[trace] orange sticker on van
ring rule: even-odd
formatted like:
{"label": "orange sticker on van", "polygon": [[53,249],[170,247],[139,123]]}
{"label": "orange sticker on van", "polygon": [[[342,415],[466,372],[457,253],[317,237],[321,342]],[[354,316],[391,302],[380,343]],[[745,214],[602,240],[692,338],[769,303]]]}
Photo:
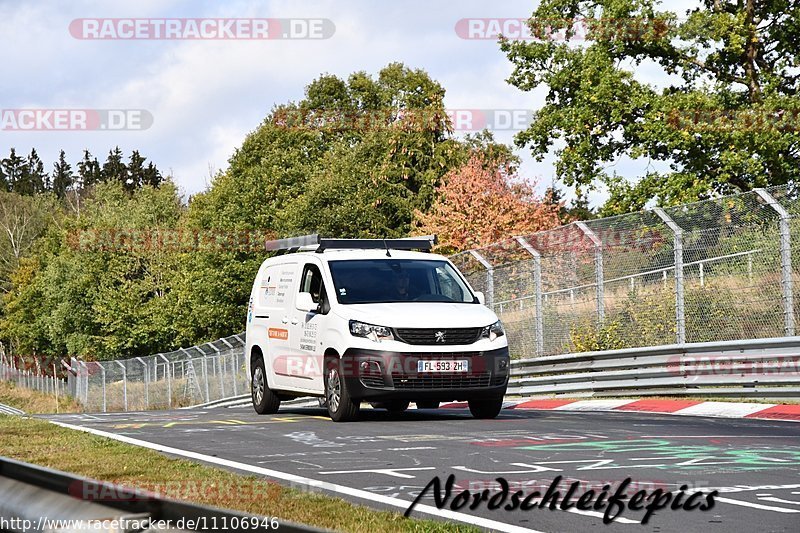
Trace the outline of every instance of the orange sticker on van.
{"label": "orange sticker on van", "polygon": [[288,330],[279,328],[268,328],[268,337],[272,339],[284,340],[288,340]]}

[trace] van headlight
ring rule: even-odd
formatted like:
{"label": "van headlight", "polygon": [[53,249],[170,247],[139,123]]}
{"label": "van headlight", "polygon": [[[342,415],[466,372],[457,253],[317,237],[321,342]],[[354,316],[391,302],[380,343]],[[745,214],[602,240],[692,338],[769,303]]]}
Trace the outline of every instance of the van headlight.
{"label": "van headlight", "polygon": [[354,320],[349,320],[349,327],[351,334],[355,336],[367,338],[376,342],[384,340],[394,340],[394,337],[390,328],[361,322]]}
{"label": "van headlight", "polygon": [[484,328],[482,334],[481,338],[488,338],[491,342],[497,338],[505,335],[504,329],[500,320],[499,320],[494,323]]}

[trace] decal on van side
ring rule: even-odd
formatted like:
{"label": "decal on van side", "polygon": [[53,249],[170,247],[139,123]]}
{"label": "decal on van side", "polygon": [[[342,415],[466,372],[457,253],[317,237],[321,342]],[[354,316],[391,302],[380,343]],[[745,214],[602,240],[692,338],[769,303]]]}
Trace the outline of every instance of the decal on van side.
{"label": "decal on van side", "polygon": [[278,281],[277,290],[276,303],[283,304],[286,300],[286,296],[291,290],[293,283],[293,277],[295,272],[294,268],[289,270],[281,270]]}
{"label": "decal on van side", "polygon": [[272,339],[283,340],[288,340],[289,333],[287,329],[277,328],[268,328],[268,337]]}

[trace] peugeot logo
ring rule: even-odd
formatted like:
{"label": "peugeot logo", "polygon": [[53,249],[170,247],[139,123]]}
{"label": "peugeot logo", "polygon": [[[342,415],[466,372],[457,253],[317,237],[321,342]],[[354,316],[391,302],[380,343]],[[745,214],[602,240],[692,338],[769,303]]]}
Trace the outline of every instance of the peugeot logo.
{"label": "peugeot logo", "polygon": [[440,343],[444,343],[446,338],[446,334],[445,331],[436,331],[435,334],[435,342]]}

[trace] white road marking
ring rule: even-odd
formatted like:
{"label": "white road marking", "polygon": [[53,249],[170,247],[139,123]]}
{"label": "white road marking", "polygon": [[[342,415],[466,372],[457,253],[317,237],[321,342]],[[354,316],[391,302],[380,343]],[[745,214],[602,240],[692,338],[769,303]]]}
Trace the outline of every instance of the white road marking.
{"label": "white road marking", "polygon": [[[81,431],[165,453],[274,478],[308,487],[346,495],[395,507],[405,510],[411,505],[411,501],[381,495],[354,488],[316,480],[293,474],[278,471],[190,451],[158,444],[100,430],[51,420],[53,424],[70,429]],[[419,503],[414,507],[414,512],[448,519],[493,530],[511,533],[544,533],[540,531],[494,520],[443,509],[439,509],[434,506]]]}
{"label": "white road marking", "polygon": [[769,408],[774,406],[774,404],[757,404],[739,403],[717,402],[710,401],[698,404],[681,409],[673,413],[674,414],[685,416],[700,416],[741,418]]}
{"label": "white road marking", "polygon": [[[566,511],[571,513],[601,518],[605,517],[603,513],[595,511],[588,511],[580,510],[575,508],[571,508]],[[614,519],[614,523],[640,524],[640,521],[630,519],[622,517],[618,517]]]}
{"label": "white road marking", "polygon": [[642,439],[661,438],[678,438],[682,439],[693,438],[705,439],[718,438],[725,439],[729,438],[732,439],[736,438],[755,439],[774,438],[783,439],[787,439],[791,437],[776,435],[648,435],[638,437]]}
{"label": "white road marking", "polygon": [[767,501],[777,503],[781,503],[793,505],[800,505],[800,501],[795,501],[787,500],[775,497],[761,497],[763,498],[758,498],[762,501]]}
{"label": "white road marking", "polygon": [[578,401],[567,404],[551,409],[553,411],[604,411],[611,410],[632,403],[637,400],[586,400],[584,401]]}
{"label": "white road marking", "polygon": [[435,470],[435,467],[416,467],[414,468],[401,468],[393,469],[389,468],[385,469],[369,469],[351,470],[329,471],[323,471],[317,472],[322,475],[337,474],[366,473],[383,474],[394,477],[412,479],[416,477],[416,476],[401,473],[401,471],[412,471]]}
{"label": "white road marking", "polygon": [[781,507],[770,506],[754,503],[732,499],[724,497],[716,497],[715,501],[719,502],[765,510],[782,513],[800,513],[800,510],[783,508]]}

